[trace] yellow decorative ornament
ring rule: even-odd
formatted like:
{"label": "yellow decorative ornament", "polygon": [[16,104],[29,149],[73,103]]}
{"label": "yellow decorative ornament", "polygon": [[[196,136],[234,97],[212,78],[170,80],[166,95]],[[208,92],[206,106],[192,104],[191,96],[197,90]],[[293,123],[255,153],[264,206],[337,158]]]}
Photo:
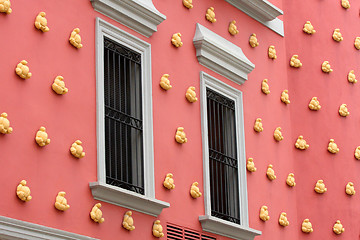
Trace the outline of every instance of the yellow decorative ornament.
{"label": "yellow decorative ornament", "polygon": [[159,238],[163,237],[164,236],[163,229],[162,225],[160,224],[160,220],[155,220],[153,225],[152,232],[153,236]]}
{"label": "yellow decorative ornament", "polygon": [[46,128],[42,126],[42,128],[41,126],[38,132],[37,131],[36,137],[35,139],[38,145],[42,147],[49,144],[50,143],[50,139],[48,138],[48,134],[46,132]]}
{"label": "yellow decorative ornament", "polygon": [[302,224],[302,232],[306,233],[310,233],[314,231],[313,230],[311,222],[310,223],[309,219],[305,219]]}
{"label": "yellow decorative ornament", "polygon": [[42,31],[43,32],[47,32],[49,31],[49,27],[47,25],[47,19],[45,18],[46,14],[45,12],[40,12],[37,16],[35,20],[35,26],[37,29]]}
{"label": "yellow decorative ornament", "polygon": [[198,182],[194,182],[191,187],[190,191],[190,195],[194,198],[196,198],[194,199],[198,198],[202,196],[202,194],[197,186],[198,186]]}
{"label": "yellow decorative ornament", "polygon": [[350,7],[350,5],[349,0],[342,0],[341,3],[342,7],[346,9],[349,9]]}
{"label": "yellow decorative ornament", "polygon": [[338,235],[344,232],[345,231],[345,227],[344,229],[343,226],[340,221],[341,220],[337,220],[333,227],[333,232]]}
{"label": "yellow decorative ornament", "polygon": [[300,135],[297,140],[295,144],[295,146],[296,148],[301,150],[305,150],[309,148],[309,146],[306,141],[306,140],[302,138],[304,137]]}
{"label": "yellow decorative ornament", "polygon": [[333,71],[333,69],[331,69],[331,67],[328,61],[324,61],[322,64],[321,68],[324,73],[329,73]]}
{"label": "yellow decorative ornament", "polygon": [[321,194],[326,192],[327,190],[327,188],[326,188],[324,183],[323,180],[318,180],[314,189],[317,193]]}
{"label": "yellow decorative ornament", "polygon": [[276,178],[275,172],[274,172],[272,164],[269,164],[267,169],[267,173],[266,173],[269,180],[275,180]]}
{"label": "yellow decorative ornament", "polygon": [[234,20],[231,22],[230,22],[228,30],[231,35],[235,35],[239,33],[235,24],[236,24],[236,21]]}
{"label": "yellow decorative ornament", "polygon": [[294,176],[294,173],[290,173],[287,178],[286,181],[287,185],[291,187],[294,187],[296,184]]}
{"label": "yellow decorative ornament", "polygon": [[18,186],[17,185],[17,190],[16,192],[19,199],[26,202],[31,200],[33,198],[30,195],[31,191],[30,193],[30,188],[25,185],[27,184],[26,180],[22,180]]}
{"label": "yellow decorative ornament", "polygon": [[303,31],[308,34],[312,34],[311,35],[315,33],[316,33],[316,31],[310,21],[307,21],[304,25]]}
{"label": "yellow decorative ornament", "polygon": [[186,135],[184,131],[184,128],[182,127],[178,127],[177,130],[175,137],[176,142],[180,143],[183,144],[181,143],[186,143],[187,141]]}
{"label": "yellow decorative ornament", "polygon": [[98,223],[102,223],[106,220],[102,217],[102,211],[100,209],[101,207],[101,203],[96,203],[98,204],[95,204],[90,213],[90,216],[93,221]]}
{"label": "yellow decorative ornament", "polygon": [[251,172],[255,172],[257,169],[255,166],[254,161],[253,163],[253,158],[248,158],[247,163],[247,170]]}
{"label": "yellow decorative ornament", "polygon": [[283,135],[282,137],[281,127],[277,127],[274,132],[274,137],[276,141],[280,141],[284,139]]}
{"label": "yellow decorative ornament", "polygon": [[6,13],[9,14],[13,11],[12,10],[10,7],[11,7],[11,3],[10,0],[0,0],[0,12]]}
{"label": "yellow decorative ornament", "polygon": [[83,158],[85,156],[85,152],[83,151],[82,142],[79,140],[77,140],[71,145],[70,150],[71,153],[74,157],[79,158]]}
{"label": "yellow decorative ornament", "polygon": [[183,4],[186,8],[190,9],[193,8],[192,1],[193,0],[183,0]]}
{"label": "yellow decorative ornament", "polygon": [[286,215],[288,215],[284,212],[283,211],[280,215],[279,219],[279,223],[280,225],[285,227],[289,225],[289,220],[288,222]]}
{"label": "yellow decorative ornament", "polygon": [[354,44],[355,48],[358,50],[360,50],[360,37],[356,37]]}
{"label": "yellow decorative ornament", "polygon": [[358,146],[355,150],[355,151],[354,155],[357,160],[360,160],[360,146]]}
{"label": "yellow decorative ornament", "polygon": [[260,210],[260,214],[259,216],[262,221],[264,221],[264,222],[269,220],[270,218],[268,211],[268,207],[266,206],[262,206]]}
{"label": "yellow decorative ornament", "polygon": [[124,215],[123,220],[123,224],[122,222],[123,227],[129,231],[131,231],[135,229],[133,217],[132,219],[132,211],[127,211]]}
{"label": "yellow decorative ornament", "polygon": [[342,104],[339,108],[339,112],[340,116],[346,117],[347,116],[351,113],[349,112],[346,104]]}
{"label": "yellow decorative ornament", "polygon": [[258,46],[259,44],[259,42],[258,41],[255,33],[253,33],[250,37],[249,42],[250,46],[254,48]]}
{"label": "yellow decorative ornament", "polygon": [[254,125],[254,130],[257,132],[262,132],[263,130],[262,124],[262,120],[261,118],[257,118]]}
{"label": "yellow decorative ornament", "polygon": [[263,93],[267,95],[268,94],[270,93],[268,82],[268,79],[264,79],[262,82],[262,86],[261,88]]}
{"label": "yellow decorative ornament", "polygon": [[286,88],[282,93],[281,96],[281,101],[285,103],[286,104],[290,104],[289,96],[288,91]]}
{"label": "yellow decorative ornament", "polygon": [[314,111],[317,111],[321,109],[321,106],[317,98],[318,97],[313,97],[310,102],[308,106],[310,107],[308,108]]}
{"label": "yellow decorative ornament", "polygon": [[68,90],[65,86],[65,82],[62,80],[65,79],[61,76],[57,76],[54,80],[54,83],[52,84],[52,88],[54,92],[60,95],[63,95],[67,93],[68,91]]}
{"label": "yellow decorative ornament", "polygon": [[336,142],[335,144],[334,139],[330,139],[330,141],[328,145],[328,151],[331,153],[335,154],[339,152],[339,147],[338,149]]}
{"label": "yellow decorative ornament", "polygon": [[12,133],[13,129],[14,128],[10,127],[10,122],[7,118],[7,113],[3,112],[0,116],[0,133],[4,134],[8,134]]}
{"label": "yellow decorative ornament", "polygon": [[168,90],[172,88],[172,86],[170,84],[170,80],[167,78],[169,78],[169,74],[163,74],[163,75],[160,80],[160,84],[161,88],[165,89],[163,90]]}
{"label": "yellow decorative ornament", "polygon": [[78,49],[83,47],[83,45],[81,43],[81,37],[79,33],[80,33],[80,29],[79,28],[75,28],[72,32],[70,37],[69,40],[72,45],[77,48],[78,48]]}
{"label": "yellow decorative ornament", "polygon": [[215,14],[214,9],[215,8],[211,7],[207,9],[206,15],[206,19],[211,22],[214,23],[216,22]]}
{"label": "yellow decorative ornament", "polygon": [[354,70],[351,70],[348,74],[348,81],[351,83],[356,83],[357,82],[356,77],[354,73]]}
{"label": "yellow decorative ornament", "polygon": [[168,173],[166,176],[165,181],[164,179],[163,185],[164,187],[170,190],[175,188],[174,179],[173,180],[173,175],[172,173]]}
{"label": "yellow decorative ornament", "polygon": [[181,40],[181,33],[176,33],[172,35],[171,43],[176,47],[177,47],[177,48],[182,46],[183,44]]}
{"label": "yellow decorative ornament", "polygon": [[355,195],[356,192],[354,188],[354,184],[352,182],[348,182],[346,186],[346,194],[351,195],[349,196]]}
{"label": "yellow decorative ornament", "polygon": [[67,204],[67,201],[65,197],[66,193],[62,191],[60,192],[59,192],[56,198],[55,204],[55,208],[61,211],[65,211],[69,209],[70,207],[71,206]]}
{"label": "yellow decorative ornament", "polygon": [[291,58],[290,62],[290,66],[295,68],[299,68],[303,65],[302,64],[300,60],[299,58],[298,60],[298,55],[293,55]]}
{"label": "yellow decorative ornament", "polygon": [[275,46],[271,45],[270,47],[269,45],[268,52],[268,57],[271,59],[275,59],[277,58]]}
{"label": "yellow decorative ornament", "polygon": [[22,60],[21,62],[17,64],[17,66],[15,70],[16,74],[21,78],[26,79],[30,78],[32,75],[33,74],[29,72],[29,67],[27,66],[28,62],[26,60]]}
{"label": "yellow decorative ornament", "polygon": [[190,102],[192,103],[197,101],[195,89],[196,88],[192,86],[188,88],[186,92],[186,99]]}
{"label": "yellow decorative ornament", "polygon": [[342,41],[343,39],[342,35],[340,31],[340,29],[335,29],[333,33],[333,40],[337,41],[338,42]]}

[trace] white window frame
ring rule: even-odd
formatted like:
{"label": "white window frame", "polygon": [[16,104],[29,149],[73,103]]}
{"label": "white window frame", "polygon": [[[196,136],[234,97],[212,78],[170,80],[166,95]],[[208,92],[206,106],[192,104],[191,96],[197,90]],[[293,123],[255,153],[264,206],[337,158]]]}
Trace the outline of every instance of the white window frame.
{"label": "white window frame", "polygon": [[5,240],[50,240],[48,239],[55,240],[99,240],[94,238],[65,231],[53,228],[48,227],[41,225],[19,220],[3,216],[0,216],[0,239]]}
{"label": "white window frame", "polygon": [[[204,192],[205,212],[205,216],[199,216],[199,221],[201,222],[203,230],[228,237],[247,240],[254,239],[255,235],[260,235],[262,232],[249,228],[248,213],[247,185],[246,174],[245,138],[244,131],[243,103],[242,98],[242,92],[226,84],[204,72],[200,72],[200,85],[201,107],[202,142],[203,150],[204,183]],[[240,215],[240,225],[211,216],[211,206],[210,183],[208,136],[207,103],[207,97],[206,90],[207,88],[211,89],[227,97],[235,102],[235,113],[236,133],[238,168],[239,203]]]}
{"label": "white window frame", "polygon": [[[96,66],[97,124],[97,182],[90,182],[89,184],[94,198],[99,200],[135,210],[141,212],[154,216],[159,215],[163,208],[170,207],[169,203],[155,199],[154,170],[153,124],[152,113],[152,89],[151,66],[151,45],[144,41],[131,35],[99,18],[96,18]],[[144,182],[145,194],[143,195],[118,187],[106,184],[105,149],[104,92],[104,37],[108,38],[140,54],[141,54],[141,66],[143,119],[143,128]]]}

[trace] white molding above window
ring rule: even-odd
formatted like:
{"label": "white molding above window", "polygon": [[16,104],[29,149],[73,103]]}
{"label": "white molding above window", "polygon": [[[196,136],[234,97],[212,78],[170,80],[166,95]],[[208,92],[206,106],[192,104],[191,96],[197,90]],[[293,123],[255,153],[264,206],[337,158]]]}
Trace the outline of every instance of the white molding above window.
{"label": "white molding above window", "polygon": [[0,239],[5,240],[50,240],[48,239],[55,240],[97,240],[97,239],[86,236],[73,233],[32,223],[19,220],[7,217],[0,216]]}
{"label": "white molding above window", "polygon": [[166,19],[166,16],[160,13],[155,7],[152,1],[153,0],[90,0],[94,9],[99,12],[134,30],[147,37],[150,37],[153,33],[157,31],[157,27],[160,23]]}
{"label": "white molding above window", "polygon": [[283,11],[271,3],[267,0],[224,0],[226,1],[246,14],[269,28],[280,35],[284,37],[284,30],[283,21],[277,18],[279,15],[283,15]]}
{"label": "white molding above window", "polygon": [[[243,109],[242,92],[226,84],[204,72],[200,72],[201,119],[202,133],[204,184],[204,188],[205,216],[199,216],[199,220],[201,223],[203,230],[213,233],[237,239],[246,240],[252,240],[256,235],[260,235],[262,232],[249,228],[248,213],[247,185],[246,172],[245,139]],[[235,116],[236,136],[237,148],[239,192],[240,225],[211,216],[211,193],[209,157],[208,128],[207,96],[206,92],[208,88],[234,101],[235,103]]]}
{"label": "white molding above window", "polygon": [[196,49],[196,55],[199,62],[201,64],[213,71],[218,73],[231,80],[238,84],[242,84],[248,79],[248,75],[256,66],[246,57],[241,48],[232,43],[201,25],[198,22],[196,25],[196,31],[193,40],[194,45]]}
{"label": "white molding above window", "polygon": [[[152,85],[151,62],[151,45],[144,41],[131,35],[99,18],[96,18],[96,78],[97,112],[97,182],[89,183],[94,199],[106,202],[155,216],[161,213],[162,209],[170,206],[169,203],[155,199],[154,170],[153,126],[152,109]],[[108,38],[142,55],[141,56],[142,103],[143,109],[143,126],[144,184],[145,194],[143,195],[126,190],[121,188],[106,184],[105,151],[105,125],[104,118],[105,114],[104,107],[104,37]]]}

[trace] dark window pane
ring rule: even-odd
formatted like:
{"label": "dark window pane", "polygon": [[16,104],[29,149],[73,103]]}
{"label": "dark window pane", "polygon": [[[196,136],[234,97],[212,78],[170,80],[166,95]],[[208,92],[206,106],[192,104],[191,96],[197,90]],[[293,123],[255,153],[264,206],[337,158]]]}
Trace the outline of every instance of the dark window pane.
{"label": "dark window pane", "polygon": [[208,133],[210,182],[211,200],[211,215],[228,221],[240,224],[239,199],[238,172],[238,167],[236,134],[235,111],[235,102],[232,100],[208,88],[206,90],[207,95]]}
{"label": "dark window pane", "polygon": [[143,142],[142,109],[141,62],[141,55],[105,37],[104,40],[104,64],[105,126],[105,144],[106,174],[106,183],[139,193],[144,195]]}

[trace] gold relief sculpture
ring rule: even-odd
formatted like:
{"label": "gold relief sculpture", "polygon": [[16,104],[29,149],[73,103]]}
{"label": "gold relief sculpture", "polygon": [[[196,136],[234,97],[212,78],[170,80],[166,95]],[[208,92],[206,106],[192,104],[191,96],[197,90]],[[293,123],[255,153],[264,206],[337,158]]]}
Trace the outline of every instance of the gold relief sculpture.
{"label": "gold relief sculpture", "polygon": [[17,66],[15,70],[16,74],[21,78],[26,79],[30,78],[32,75],[33,74],[29,72],[29,67],[27,66],[28,62],[26,60],[22,60],[21,62],[17,64]]}
{"label": "gold relief sculpture", "polygon": [[303,65],[302,64],[300,60],[299,58],[298,60],[298,55],[293,55],[291,58],[290,62],[290,66],[295,68],[299,68]]}
{"label": "gold relief sculpture", "polygon": [[254,130],[257,132],[261,132],[263,131],[262,120],[261,118],[257,118],[254,125]]}
{"label": "gold relief sculpture", "polygon": [[344,232],[345,231],[345,227],[344,229],[343,226],[340,221],[341,220],[337,220],[333,227],[333,229],[334,233],[338,235]]}
{"label": "gold relief sculpture", "polygon": [[324,73],[329,73],[333,71],[333,69],[331,69],[331,67],[328,61],[324,61],[322,64],[321,68]]}
{"label": "gold relief sculpture", "polygon": [[19,199],[26,202],[31,200],[33,198],[30,195],[31,192],[29,187],[25,185],[27,185],[27,184],[26,180],[22,180],[18,186],[17,185],[17,190],[16,192]]}
{"label": "gold relief sculpture", "polygon": [[281,96],[281,101],[285,103],[286,104],[290,104],[289,96],[288,91],[286,88],[282,93]]}
{"label": "gold relief sculpture", "polygon": [[271,45],[270,47],[269,45],[268,52],[268,57],[271,59],[275,59],[277,58],[275,46]]}
{"label": "gold relief sculpture", "polygon": [[360,160],[360,146],[358,146],[355,150],[355,151],[354,155],[357,160]]}
{"label": "gold relief sculpture", "polygon": [[360,50],[360,37],[356,37],[355,40],[354,45],[357,50]]}
{"label": "gold relief sculpture", "polygon": [[315,33],[316,33],[316,31],[310,21],[307,21],[304,25],[303,31],[308,34],[312,34],[311,35]]}
{"label": "gold relief sculpture", "polygon": [[170,190],[175,188],[174,179],[173,180],[173,175],[172,173],[168,173],[166,176],[165,181],[164,179],[163,185],[164,187]]}
{"label": "gold relief sculpture", "polygon": [[180,143],[183,144],[181,143],[186,143],[187,141],[186,135],[184,131],[184,128],[182,127],[178,127],[177,130],[175,137],[176,142]]}
{"label": "gold relief sculpture", "polygon": [[193,8],[192,1],[193,0],[183,0],[183,4],[186,8],[190,9]]}
{"label": "gold relief sculpture", "polygon": [[280,225],[285,227],[289,225],[289,221],[287,219],[287,214],[284,212],[283,211],[280,215],[279,219],[279,223]]}
{"label": "gold relief sculpture", "polygon": [[191,196],[194,198],[198,198],[202,196],[202,194],[197,186],[198,186],[198,182],[194,182],[191,187],[190,192]]}
{"label": "gold relief sculpture", "polygon": [[37,29],[42,31],[43,32],[47,32],[49,31],[49,27],[47,25],[47,19],[45,18],[46,14],[45,12],[40,12],[37,16],[35,20],[35,26]]}
{"label": "gold relief sculpture", "polygon": [[38,132],[37,131],[36,137],[35,139],[38,145],[42,147],[49,144],[50,143],[50,139],[48,138],[48,134],[46,132],[46,128],[42,126],[42,128],[41,126]]}
{"label": "gold relief sculpture", "polygon": [[83,45],[81,43],[81,37],[79,33],[80,33],[80,29],[79,28],[75,28],[72,32],[70,38],[69,37],[69,41],[74,47],[78,48],[78,49],[83,47]]}
{"label": "gold relief sculpture", "polygon": [[247,170],[251,172],[255,172],[257,170],[253,161],[253,158],[248,158],[247,163]]}
{"label": "gold relief sculpture", "polygon": [[341,3],[342,7],[346,9],[349,9],[350,7],[350,5],[349,0],[342,0]]}
{"label": "gold relief sculpture", "polygon": [[67,201],[65,197],[66,193],[62,191],[60,192],[59,192],[56,198],[55,204],[55,208],[61,211],[65,211],[69,209],[70,207],[71,206],[67,204]]}
{"label": "gold relief sculpture", "polygon": [[331,153],[335,154],[339,152],[339,147],[338,149],[336,142],[335,144],[334,139],[330,139],[330,141],[328,145],[328,151]]}
{"label": "gold relief sculpture", "polygon": [[65,79],[61,76],[57,76],[54,80],[53,85],[52,83],[52,88],[54,92],[60,95],[63,95],[67,93],[68,91],[68,90],[65,86],[65,82],[62,80]]}
{"label": "gold relief sculpture", "polygon": [[317,98],[318,97],[313,97],[310,102],[309,105],[309,109],[316,111],[320,110],[321,108],[321,106]]}
{"label": "gold relief sculpture", "polygon": [[302,232],[306,233],[310,233],[314,231],[313,230],[311,222],[310,223],[309,219],[305,219],[302,224]]}
{"label": "gold relief sculpture", "polygon": [[153,225],[152,232],[154,237],[160,238],[164,236],[163,229],[162,225],[160,224],[160,220],[155,220]]}
{"label": "gold relief sculpture", "polygon": [[287,185],[291,187],[294,187],[296,184],[294,176],[294,173],[290,173],[287,178],[286,181]]}
{"label": "gold relief sculpture", "polygon": [[182,46],[183,44],[183,42],[181,40],[181,33],[176,33],[172,35],[171,43],[176,47],[178,48]]}
{"label": "gold relief sculpture", "polygon": [[211,22],[214,23],[216,22],[215,14],[214,9],[215,8],[211,7],[207,9],[206,15],[206,19]]}
{"label": "gold relief sculpture", "polygon": [[340,29],[335,29],[333,33],[333,40],[337,41],[338,42],[342,41],[343,39],[342,35],[340,31]]}
{"label": "gold relief sculpture", "polygon": [[95,204],[90,213],[90,216],[93,221],[98,223],[102,223],[106,220],[102,217],[102,211],[100,209],[101,207],[101,203],[96,203],[98,204]]}
{"label": "gold relief sculpture", "polygon": [[235,24],[236,24],[236,21],[234,20],[231,22],[230,22],[228,30],[231,35],[235,35],[239,33]]}
{"label": "gold relief sculpture", "polygon": [[124,215],[123,220],[123,224],[122,222],[123,227],[129,231],[131,231],[135,229],[133,217],[132,219],[132,211],[127,211]]}
{"label": "gold relief sculpture", "polygon": [[346,194],[351,195],[349,196],[355,195],[356,192],[354,188],[354,184],[352,182],[348,182],[346,186]]}
{"label": "gold relief sculpture", "polygon": [[13,129],[14,128],[10,127],[10,121],[6,118],[8,117],[7,113],[3,112],[0,116],[0,133],[4,134],[8,134],[12,133]]}
{"label": "gold relief sculpture", "polygon": [[283,135],[282,137],[281,127],[277,127],[274,132],[274,137],[276,141],[280,141],[284,139]]}
{"label": "gold relief sculpture", "polygon": [[186,99],[190,102],[192,103],[197,101],[196,93],[195,91],[195,87],[192,86],[188,88],[186,92]]}
{"label": "gold relief sculpture", "polygon": [[348,116],[350,113],[348,110],[347,106],[346,104],[342,104],[339,108],[339,114],[344,117]]}
{"label": "gold relief sculpture", "polygon": [[267,169],[267,173],[266,173],[269,180],[275,180],[276,178],[275,172],[274,172],[272,164],[269,164]]}
{"label": "gold relief sculpture", "polygon": [[295,146],[296,148],[301,150],[305,150],[309,148],[309,146],[306,141],[303,137],[304,136],[299,136],[295,144]]}
{"label": "gold relief sculpture", "polygon": [[262,221],[268,221],[270,218],[268,211],[268,207],[266,206],[262,206],[260,210],[260,214],[259,216]]}
{"label": "gold relief sculpture", "polygon": [[264,79],[262,82],[262,92],[267,95],[268,94],[270,93],[268,82],[268,79]]}
{"label": "gold relief sculpture", "polygon": [[165,89],[163,90],[168,90],[172,88],[172,85],[170,85],[170,80],[167,78],[169,78],[169,74],[163,74],[163,75],[160,80],[160,84],[161,88]]}
{"label": "gold relief sculpture", "polygon": [[5,14],[10,14],[12,11],[13,10],[9,7],[11,7],[11,3],[10,0],[0,0],[0,12],[7,13]]}
{"label": "gold relief sculpture", "polygon": [[356,83],[357,82],[356,77],[354,73],[354,70],[351,70],[348,74],[348,81],[352,83]]}
{"label": "gold relief sculpture", "polygon": [[326,192],[327,190],[327,188],[326,188],[324,183],[323,180],[318,180],[314,189],[316,192],[321,194]]}
{"label": "gold relief sculpture", "polygon": [[249,42],[250,46],[254,48],[258,46],[259,46],[259,42],[258,41],[255,33],[253,33],[250,37]]}
{"label": "gold relief sculpture", "polygon": [[82,142],[79,140],[77,140],[71,145],[70,150],[71,153],[74,157],[79,158],[83,158],[85,156],[85,152],[83,151]]}

